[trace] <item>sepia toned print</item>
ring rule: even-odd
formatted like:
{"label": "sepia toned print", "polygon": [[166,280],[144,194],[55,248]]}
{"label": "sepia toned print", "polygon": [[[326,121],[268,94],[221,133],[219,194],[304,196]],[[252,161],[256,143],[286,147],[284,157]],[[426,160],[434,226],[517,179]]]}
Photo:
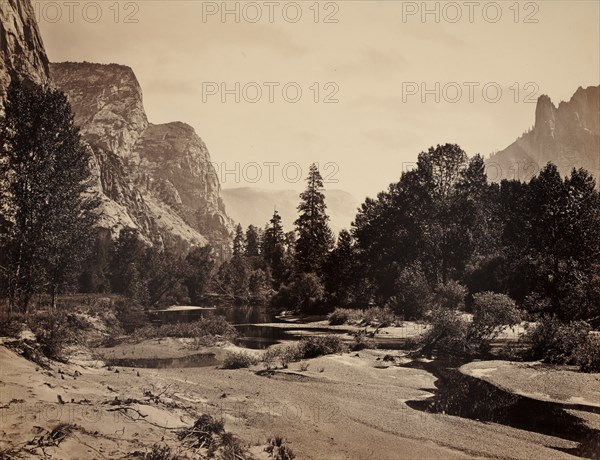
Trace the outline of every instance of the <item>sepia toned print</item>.
{"label": "sepia toned print", "polygon": [[0,459],[257,459],[374,460],[473,458],[547,459],[600,458],[600,5],[589,0],[495,1],[275,1],[123,0],[91,1],[0,0]]}

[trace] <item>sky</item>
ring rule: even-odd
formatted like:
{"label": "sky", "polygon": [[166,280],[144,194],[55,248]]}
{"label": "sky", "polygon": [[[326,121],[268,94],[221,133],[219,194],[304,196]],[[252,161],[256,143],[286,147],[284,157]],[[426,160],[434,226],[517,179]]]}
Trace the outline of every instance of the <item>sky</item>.
{"label": "sky", "polygon": [[48,56],[52,62],[81,61],[124,64],[132,67],[142,87],[146,112],[151,123],[182,121],[192,125],[206,143],[224,188],[249,186],[278,189],[302,189],[309,164],[318,161],[327,187],[350,191],[359,201],[384,189],[414,163],[419,152],[439,143],[458,143],[470,156],[479,153],[486,156],[509,145],[534,124],[536,97],[547,93],[555,104],[570,98],[577,88],[600,84],[600,2],[567,0],[477,2],[327,1],[220,2],[147,0],[141,1],[55,2],[33,1]]}

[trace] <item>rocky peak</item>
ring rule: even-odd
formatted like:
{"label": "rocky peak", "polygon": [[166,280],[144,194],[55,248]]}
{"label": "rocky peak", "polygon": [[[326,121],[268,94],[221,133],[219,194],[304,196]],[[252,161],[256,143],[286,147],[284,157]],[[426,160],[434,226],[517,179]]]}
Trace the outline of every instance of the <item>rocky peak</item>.
{"label": "rocky peak", "polygon": [[115,153],[125,160],[130,160],[134,145],[142,133],[149,125],[143,105],[142,90],[132,69],[126,66],[114,64],[74,63],[50,63],[51,76],[56,85],[67,94],[75,115],[75,122],[81,127],[81,131],[89,144],[96,148]]}
{"label": "rocky peak", "polygon": [[596,176],[596,181],[600,181],[600,86],[592,86],[585,89],[580,86],[568,102],[562,102],[556,107],[547,95],[539,97],[536,108],[534,128],[505,149],[492,156],[487,162],[488,176],[492,180],[511,179],[528,180],[549,162],[555,163],[563,175],[569,174],[572,168],[584,168]]}
{"label": "rocky peak", "polygon": [[4,98],[6,90],[12,78],[28,79],[40,84],[49,83],[49,63],[35,17],[34,11],[30,0],[1,0],[0,5],[0,100]]}
{"label": "rocky peak", "polygon": [[223,205],[218,177],[212,165],[207,147],[191,126],[180,122],[154,125],[149,123],[144,109],[142,91],[133,70],[128,67],[114,64],[104,65],[84,62],[50,64],[50,71],[56,86],[67,94],[75,114],[75,121],[81,128],[82,137],[94,150],[97,188],[103,199],[103,226],[110,229],[114,237],[125,226],[136,226],[147,241],[184,252],[193,246],[211,243],[223,252],[227,252],[229,234],[232,225]]}

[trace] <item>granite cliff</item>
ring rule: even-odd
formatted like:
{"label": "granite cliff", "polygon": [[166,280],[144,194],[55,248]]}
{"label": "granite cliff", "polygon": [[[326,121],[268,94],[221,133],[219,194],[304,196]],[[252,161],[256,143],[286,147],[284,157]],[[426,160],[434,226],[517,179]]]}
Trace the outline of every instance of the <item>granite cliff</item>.
{"label": "granite cliff", "polygon": [[569,174],[573,167],[586,169],[600,180],[600,86],[591,86],[585,89],[580,87],[568,102],[562,102],[556,107],[548,96],[543,95],[538,99],[535,115],[535,123],[532,129],[524,134],[511,145],[494,155],[487,161],[488,175],[492,180],[511,179],[528,180],[549,162],[555,163],[563,175]]}

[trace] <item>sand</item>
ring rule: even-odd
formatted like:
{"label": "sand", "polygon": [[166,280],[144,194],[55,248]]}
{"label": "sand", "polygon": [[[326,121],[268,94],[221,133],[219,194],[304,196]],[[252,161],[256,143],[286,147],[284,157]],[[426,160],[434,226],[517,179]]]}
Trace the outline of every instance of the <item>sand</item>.
{"label": "sand", "polygon": [[[177,429],[190,426],[203,412],[224,419],[226,429],[240,437],[256,458],[267,458],[264,449],[269,437],[280,434],[287,439],[299,459],[488,458],[567,458],[568,454],[556,449],[575,447],[573,442],[503,426],[439,414],[430,414],[413,410],[404,402],[430,396],[434,388],[434,377],[426,371],[395,366],[381,360],[386,353],[399,356],[403,353],[370,350],[323,357],[290,365],[289,369],[266,373],[260,365],[251,369],[227,370],[214,367],[175,369],[102,368],[100,361],[86,360],[87,365],[53,363],[47,371],[0,345],[0,403],[1,407],[0,449],[15,449],[23,458],[38,458],[44,454],[50,458],[73,459],[98,458],[121,458],[135,451],[145,452],[155,443],[166,444],[186,455],[176,435]],[[161,357],[161,347],[169,357],[192,352],[184,341],[171,339],[158,345],[155,341],[113,349],[113,353]],[[75,428],[56,446],[47,445],[48,432],[60,422],[76,424]],[[225,349],[237,349],[232,344]]]}

